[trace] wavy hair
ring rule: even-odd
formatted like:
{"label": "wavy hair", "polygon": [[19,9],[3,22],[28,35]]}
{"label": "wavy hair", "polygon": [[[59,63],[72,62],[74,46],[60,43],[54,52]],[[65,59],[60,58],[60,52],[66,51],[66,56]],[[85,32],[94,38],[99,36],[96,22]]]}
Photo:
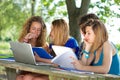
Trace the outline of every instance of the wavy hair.
{"label": "wavy hair", "polygon": [[91,19],[87,21],[83,24],[79,26],[81,27],[80,28],[85,35],[86,33],[86,27],[89,27],[87,26],[92,27],[92,29],[94,32],[95,36],[95,40],[93,45],[90,51],[91,52],[93,53],[94,51],[99,49],[104,43],[104,42],[108,40],[108,34],[107,30],[105,26],[100,20],[95,19]]}
{"label": "wavy hair", "polygon": [[33,22],[37,22],[41,24],[42,28],[41,27],[41,32],[38,38],[37,37],[36,45],[34,45],[38,47],[39,46],[43,46],[45,44],[46,40],[46,26],[42,18],[43,17],[37,16],[33,16],[27,20],[24,24],[19,38],[18,40],[21,42],[24,37],[28,34],[31,26]]}

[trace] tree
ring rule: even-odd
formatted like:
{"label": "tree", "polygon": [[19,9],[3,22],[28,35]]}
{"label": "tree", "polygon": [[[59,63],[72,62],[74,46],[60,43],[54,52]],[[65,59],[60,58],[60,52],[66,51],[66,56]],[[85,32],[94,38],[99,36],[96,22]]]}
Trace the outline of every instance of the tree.
{"label": "tree", "polygon": [[[91,3],[92,0],[81,0],[81,4],[80,4],[81,6],[79,8],[77,7],[76,6],[75,0],[66,0],[67,9],[68,13],[69,21],[70,30],[70,34],[78,40],[78,42],[80,41],[79,26],[78,28],[77,22],[79,17],[89,12],[90,12],[90,10],[97,15],[98,15],[99,18],[105,23],[109,22],[107,20],[108,18],[117,17],[117,18],[120,17],[120,16],[119,12],[115,12],[116,9],[113,10],[111,7],[115,6],[119,6],[117,8],[117,10],[120,10],[119,3],[120,5],[120,0],[98,0],[94,3]],[[95,10],[94,12],[94,8],[96,9],[97,8],[96,12]],[[108,23],[109,25],[111,24],[109,23]],[[113,26],[113,24],[110,25]],[[118,29],[119,31],[120,29],[120,28]]]}
{"label": "tree", "polygon": [[70,34],[75,37],[78,41],[79,43],[80,39],[80,36],[78,23],[76,22],[78,22],[78,18],[84,14],[86,14],[88,11],[89,6],[90,2],[90,0],[82,0],[81,5],[81,7],[77,8],[76,5],[75,0],[66,0],[67,9],[69,18]]}
{"label": "tree", "polygon": [[[63,18],[65,17],[69,19],[70,32],[71,36],[75,37],[79,42],[81,38],[79,31],[79,26],[77,25],[77,21],[80,16],[87,13],[91,10],[94,11],[93,9],[97,7],[98,9],[98,11],[94,12],[96,14],[105,22],[107,18],[115,16],[116,17],[120,17],[120,14],[111,10],[110,7],[116,5],[120,6],[120,0],[97,0],[97,2],[92,4],[90,1],[92,0],[78,0],[81,1],[80,7],[76,7],[76,5],[75,1],[78,1],[76,0],[0,0],[0,10],[1,8],[0,15],[1,20],[0,23],[0,38],[1,36],[5,38],[7,37],[7,36],[11,38],[12,37],[14,37],[14,39],[18,39],[16,37],[22,27],[23,24],[25,20],[29,17],[33,15],[38,15],[42,16],[46,23],[52,24],[51,23],[51,21],[57,18]],[[12,35],[8,36],[8,32],[10,34]],[[120,30],[119,28],[118,30]]]}
{"label": "tree", "polygon": [[0,36],[1,40],[10,39],[16,39],[17,36],[18,38],[18,33],[20,30],[26,18],[28,18],[30,16],[29,12],[30,14],[29,10],[27,13],[26,9],[27,9],[25,5],[27,2],[23,0],[21,0],[21,2],[14,0],[7,0],[9,1],[5,0],[0,0],[0,10],[1,8],[0,15],[0,19],[1,17],[0,24]]}

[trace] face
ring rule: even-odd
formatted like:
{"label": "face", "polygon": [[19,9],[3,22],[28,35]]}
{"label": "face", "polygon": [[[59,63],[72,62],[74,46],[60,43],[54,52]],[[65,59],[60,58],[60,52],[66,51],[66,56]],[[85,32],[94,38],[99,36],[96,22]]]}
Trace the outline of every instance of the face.
{"label": "face", "polygon": [[85,40],[90,43],[93,43],[95,38],[95,35],[93,29],[92,31],[92,27],[88,26],[87,28],[86,26],[86,34],[83,34],[84,40]]}
{"label": "face", "polygon": [[29,32],[35,34],[37,38],[39,35],[40,35],[42,26],[41,25],[41,24],[37,22],[33,22],[31,25],[30,30]]}
{"label": "face", "polygon": [[50,38],[51,41],[54,41],[54,31],[53,27],[51,27]]}

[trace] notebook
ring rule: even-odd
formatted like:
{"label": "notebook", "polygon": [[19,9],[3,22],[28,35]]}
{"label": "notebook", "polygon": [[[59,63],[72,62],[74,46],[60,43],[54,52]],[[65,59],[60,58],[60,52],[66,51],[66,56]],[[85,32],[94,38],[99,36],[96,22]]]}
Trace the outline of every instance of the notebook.
{"label": "notebook", "polygon": [[36,62],[33,51],[31,44],[27,43],[18,42],[10,41],[10,46],[13,53],[14,58],[16,62],[27,63],[25,64],[39,65],[51,65],[51,64],[40,62]]}

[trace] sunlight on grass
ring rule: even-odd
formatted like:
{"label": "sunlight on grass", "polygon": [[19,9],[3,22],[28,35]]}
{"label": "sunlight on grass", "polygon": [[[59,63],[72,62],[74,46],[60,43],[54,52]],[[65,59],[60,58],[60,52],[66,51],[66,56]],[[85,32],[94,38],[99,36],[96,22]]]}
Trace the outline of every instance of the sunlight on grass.
{"label": "sunlight on grass", "polygon": [[4,58],[11,57],[13,56],[12,51],[11,52],[9,42],[5,42],[1,41],[0,44],[0,58]]}

